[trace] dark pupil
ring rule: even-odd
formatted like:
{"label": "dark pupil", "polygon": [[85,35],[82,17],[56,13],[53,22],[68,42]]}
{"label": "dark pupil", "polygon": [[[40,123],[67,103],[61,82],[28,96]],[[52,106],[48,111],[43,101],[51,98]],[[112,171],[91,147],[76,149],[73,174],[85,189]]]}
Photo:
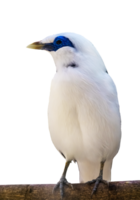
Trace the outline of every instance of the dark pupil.
{"label": "dark pupil", "polygon": [[56,42],[57,44],[61,44],[63,42],[61,40],[57,40]]}

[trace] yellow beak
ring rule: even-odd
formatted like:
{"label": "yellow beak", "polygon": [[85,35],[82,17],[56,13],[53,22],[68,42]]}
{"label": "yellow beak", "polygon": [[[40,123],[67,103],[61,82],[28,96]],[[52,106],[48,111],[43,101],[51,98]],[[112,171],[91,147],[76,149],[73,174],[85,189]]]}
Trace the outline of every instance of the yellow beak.
{"label": "yellow beak", "polygon": [[42,50],[44,46],[44,44],[39,42],[35,42],[33,43],[28,45],[27,48],[35,49]]}

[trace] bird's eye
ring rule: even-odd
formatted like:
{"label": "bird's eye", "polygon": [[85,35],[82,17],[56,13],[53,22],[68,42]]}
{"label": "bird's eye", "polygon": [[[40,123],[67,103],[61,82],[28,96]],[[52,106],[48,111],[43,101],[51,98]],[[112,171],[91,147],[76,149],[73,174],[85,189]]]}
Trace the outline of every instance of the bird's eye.
{"label": "bird's eye", "polygon": [[58,43],[58,45],[62,43],[62,41],[61,40],[57,40],[56,43],[57,45]]}

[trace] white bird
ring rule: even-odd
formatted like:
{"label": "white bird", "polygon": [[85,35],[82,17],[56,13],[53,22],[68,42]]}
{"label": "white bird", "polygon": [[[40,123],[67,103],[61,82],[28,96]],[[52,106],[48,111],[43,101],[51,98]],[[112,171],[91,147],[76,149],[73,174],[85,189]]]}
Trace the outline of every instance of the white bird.
{"label": "white bird", "polygon": [[62,176],[54,189],[60,188],[61,197],[64,197],[64,185],[72,185],[66,181],[66,176],[67,168],[72,160],[77,161],[80,177],[80,182],[84,183],[88,181],[89,184],[95,182],[94,188],[92,194],[96,191],[100,182],[107,183],[103,180],[110,181],[111,179],[111,174],[112,160],[119,150],[121,137],[121,122],[116,88],[114,83],[107,71],[102,59],[92,43],[82,36],[74,33],[62,33],[47,37],[41,41],[30,44],[28,48],[45,50],[49,51],[53,58],[56,66],[56,73],[52,81],[51,86],[48,113],[49,128],[52,141],[56,148],[66,159],[66,164]]}

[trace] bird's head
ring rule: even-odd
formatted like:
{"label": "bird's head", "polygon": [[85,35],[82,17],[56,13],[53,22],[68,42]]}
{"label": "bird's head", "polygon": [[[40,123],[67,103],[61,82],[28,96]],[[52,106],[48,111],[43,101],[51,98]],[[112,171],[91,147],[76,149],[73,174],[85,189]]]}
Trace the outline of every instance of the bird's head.
{"label": "bird's head", "polygon": [[96,61],[97,60],[102,62],[102,60],[100,56],[95,48],[91,42],[82,36],[78,34],[72,33],[60,33],[62,34],[58,34],[50,36],[49,36],[40,41],[36,42],[33,43],[27,46],[27,48],[42,50],[45,50],[51,53],[52,56],[56,65],[56,67],[63,66],[67,67],[70,66],[75,67],[80,63],[78,62],[83,62],[87,59],[86,58],[90,59],[91,58]]}

